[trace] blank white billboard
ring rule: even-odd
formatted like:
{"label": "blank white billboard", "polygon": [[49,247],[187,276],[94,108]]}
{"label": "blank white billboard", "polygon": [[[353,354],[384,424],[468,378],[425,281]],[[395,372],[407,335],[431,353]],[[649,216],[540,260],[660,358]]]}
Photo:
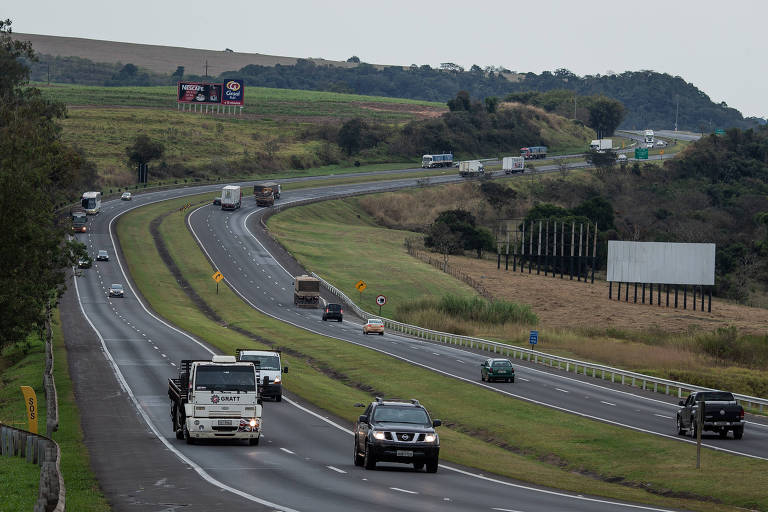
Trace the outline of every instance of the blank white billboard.
{"label": "blank white billboard", "polygon": [[701,243],[676,243],[608,241],[607,281],[631,283],[653,283],[691,285],[714,285],[715,259],[715,244]]}

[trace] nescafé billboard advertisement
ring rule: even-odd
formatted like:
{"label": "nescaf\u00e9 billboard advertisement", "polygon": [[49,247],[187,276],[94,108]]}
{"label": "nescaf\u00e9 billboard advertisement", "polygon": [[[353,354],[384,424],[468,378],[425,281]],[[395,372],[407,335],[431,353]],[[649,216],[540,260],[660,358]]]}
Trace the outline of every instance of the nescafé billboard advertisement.
{"label": "nescaf\u00e9 billboard advertisement", "polygon": [[222,105],[244,105],[244,84],[242,80],[230,79],[224,82],[222,90]]}
{"label": "nescaf\u00e9 billboard advertisement", "polygon": [[205,103],[222,104],[222,84],[215,84],[196,82],[178,82],[178,103]]}

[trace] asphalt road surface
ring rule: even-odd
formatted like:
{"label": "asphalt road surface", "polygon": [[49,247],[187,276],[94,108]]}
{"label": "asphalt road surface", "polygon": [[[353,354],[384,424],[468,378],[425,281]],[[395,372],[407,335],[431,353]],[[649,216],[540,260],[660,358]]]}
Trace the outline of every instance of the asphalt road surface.
{"label": "asphalt road surface", "polygon": [[[71,364],[77,390],[90,389],[90,394],[77,394],[89,446],[104,458],[93,464],[102,483],[111,466],[145,468],[102,485],[115,510],[161,510],[165,504],[177,504],[187,510],[211,510],[213,501],[225,506],[235,502],[253,509],[318,510],[443,510],[449,502],[458,510],[615,510],[623,508],[653,509],[528,486],[444,464],[434,476],[399,465],[383,465],[380,471],[367,471],[353,466],[351,426],[292,400],[264,404],[265,437],[259,447],[217,443],[189,446],[175,439],[169,416],[167,381],[181,359],[209,357],[212,349],[154,315],[141,300],[126,271],[110,228],[116,215],[141,204],[192,193],[219,190],[217,186],[136,195],[133,202],[110,201],[103,204],[102,213],[89,222],[89,233],[77,237],[87,243],[90,253],[107,248],[112,258],[81,272],[72,291],[82,318],[68,310],[66,337],[92,341]],[[293,309],[290,287],[291,278],[248,230],[249,226],[258,237],[255,205],[248,197],[242,210],[229,213],[207,206],[190,214],[189,223],[220,270],[254,307],[311,330],[376,348],[466,381],[466,385],[478,385],[481,355],[389,334],[366,339],[355,322],[321,322],[318,311]],[[501,392],[598,418],[671,435],[674,406],[655,396],[653,401],[629,388],[619,389],[518,365],[518,382],[513,385],[485,385]],[[282,202],[411,186],[415,179],[381,183],[323,188],[284,193]],[[709,444],[751,452],[751,438],[765,435],[765,428],[749,425],[741,442],[706,439]],[[110,300],[105,292],[112,282],[126,285],[126,297]],[[430,179],[430,183],[462,180],[454,175]],[[82,385],[94,371],[102,375],[102,379]],[[111,416],[112,410],[121,411],[118,417]],[[126,460],[111,460],[117,454]]]}

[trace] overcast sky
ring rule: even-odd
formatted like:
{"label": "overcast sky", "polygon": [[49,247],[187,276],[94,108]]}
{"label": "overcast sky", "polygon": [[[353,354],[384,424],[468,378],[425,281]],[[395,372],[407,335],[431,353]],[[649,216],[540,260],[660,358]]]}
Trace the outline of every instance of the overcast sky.
{"label": "overcast sky", "polygon": [[329,1],[187,0],[129,0],[122,2],[107,0],[29,0],[6,5],[0,17],[12,19],[14,32],[75,37],[218,50],[228,47],[236,51],[295,57],[318,57],[342,61],[355,54],[365,62],[396,65],[455,63],[465,67],[499,65],[518,72],[538,72],[565,67],[579,75],[648,69],[678,75],[700,88],[715,102],[724,101],[747,116],[768,117],[768,68],[766,64],[768,9],[767,0],[723,0],[619,1],[586,0],[490,1],[482,0],[455,2],[450,0]]}

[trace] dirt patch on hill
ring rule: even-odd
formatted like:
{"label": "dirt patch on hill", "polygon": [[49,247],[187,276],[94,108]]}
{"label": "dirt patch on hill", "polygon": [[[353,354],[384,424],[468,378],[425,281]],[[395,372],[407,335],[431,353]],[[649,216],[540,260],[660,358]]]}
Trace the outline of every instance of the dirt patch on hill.
{"label": "dirt patch on hill", "polygon": [[[712,299],[712,312],[701,311],[699,298],[696,311],[692,310],[692,297],[689,292],[687,309],[682,309],[683,297],[681,289],[678,298],[678,308],[666,307],[666,294],[662,292],[662,307],[657,304],[658,296],[654,287],[653,305],[649,304],[647,289],[645,304],[641,304],[641,292],[638,288],[638,304],[633,303],[634,287],[629,290],[629,303],[624,302],[625,287],[622,287],[622,301],[616,301],[617,285],[613,290],[613,300],[608,298],[609,284],[595,279],[594,285],[569,279],[567,275],[563,278],[536,274],[535,266],[530,275],[526,267],[524,273],[512,271],[512,260],[509,271],[504,271],[504,260],[499,271],[495,261],[458,257],[452,257],[450,263],[481,283],[495,298],[530,304],[539,318],[541,327],[567,328],[582,327],[616,328],[626,330],[652,330],[659,329],[669,332],[686,332],[690,330],[710,330],[731,325],[746,333],[765,334],[768,329],[768,310],[738,305],[715,298]],[[674,296],[670,292],[670,304],[674,303]]]}
{"label": "dirt patch on hill", "polygon": [[355,102],[359,107],[374,111],[389,112],[396,112],[409,114],[421,119],[426,119],[438,117],[446,112],[447,108],[443,107],[420,105],[416,104],[398,103]]}

